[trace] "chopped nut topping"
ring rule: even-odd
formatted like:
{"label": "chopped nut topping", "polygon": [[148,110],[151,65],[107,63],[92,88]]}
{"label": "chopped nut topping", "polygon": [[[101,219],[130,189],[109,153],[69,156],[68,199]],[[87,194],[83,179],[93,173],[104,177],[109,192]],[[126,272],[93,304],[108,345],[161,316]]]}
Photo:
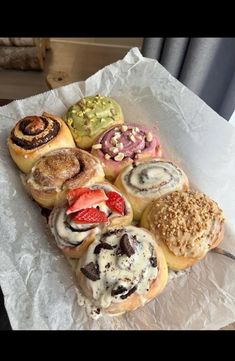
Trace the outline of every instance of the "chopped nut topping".
{"label": "chopped nut topping", "polygon": [[121,152],[117,154],[114,158],[115,161],[122,161],[125,156],[123,152],[122,154]]}
{"label": "chopped nut topping", "polygon": [[128,126],[126,125],[122,125],[121,130],[123,131],[121,132],[126,132],[128,128]]}
{"label": "chopped nut topping", "polygon": [[152,133],[150,132],[148,132],[146,136],[147,141],[150,142],[152,141],[153,137]]}
{"label": "chopped nut topping", "polygon": [[110,147],[110,151],[115,154],[119,152],[119,149],[116,147]]}
{"label": "chopped nut topping", "polygon": [[150,227],[153,232],[157,232],[165,241],[170,250],[177,256],[200,257],[208,250],[208,243],[214,236],[215,229],[214,224],[215,221],[222,224],[224,220],[222,211],[217,204],[204,194],[196,192],[180,192],[176,191],[152,202],[152,207],[150,211],[149,219],[151,219]]}
{"label": "chopped nut topping", "polygon": [[105,155],[105,159],[108,160],[112,157],[110,155],[106,153]]}

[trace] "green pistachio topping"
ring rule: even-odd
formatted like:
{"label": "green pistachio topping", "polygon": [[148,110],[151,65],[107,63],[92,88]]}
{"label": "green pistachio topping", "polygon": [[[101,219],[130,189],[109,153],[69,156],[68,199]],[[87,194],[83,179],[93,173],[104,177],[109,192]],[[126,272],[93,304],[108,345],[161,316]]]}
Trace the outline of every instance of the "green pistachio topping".
{"label": "green pistachio topping", "polygon": [[97,133],[103,128],[105,128],[113,123],[119,119],[122,113],[119,105],[113,99],[103,96],[98,95],[94,96],[90,96],[83,98],[69,108],[64,118],[65,122],[69,125],[76,138],[76,133],[80,136],[93,136]]}

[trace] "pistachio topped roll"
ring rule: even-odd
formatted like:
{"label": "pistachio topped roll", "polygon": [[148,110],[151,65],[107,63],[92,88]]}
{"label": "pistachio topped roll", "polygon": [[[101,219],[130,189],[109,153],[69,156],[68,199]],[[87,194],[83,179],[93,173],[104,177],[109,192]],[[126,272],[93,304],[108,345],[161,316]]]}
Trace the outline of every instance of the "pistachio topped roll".
{"label": "pistachio topped roll", "polygon": [[92,96],[85,97],[81,99],[75,104],[70,107],[67,112],[64,118],[65,121],[68,125],[72,133],[77,146],[83,149],[89,149],[92,145],[96,137],[97,137],[105,130],[114,125],[118,124],[122,124],[124,120],[121,108],[117,102],[113,99],[109,97],[98,95]]}

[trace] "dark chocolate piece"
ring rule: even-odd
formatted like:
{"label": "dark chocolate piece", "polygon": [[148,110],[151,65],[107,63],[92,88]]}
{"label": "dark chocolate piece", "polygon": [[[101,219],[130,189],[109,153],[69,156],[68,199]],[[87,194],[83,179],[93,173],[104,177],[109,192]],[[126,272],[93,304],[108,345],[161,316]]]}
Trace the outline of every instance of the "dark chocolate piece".
{"label": "dark chocolate piece", "polygon": [[89,279],[93,281],[96,281],[100,279],[98,266],[97,266],[92,262],[91,262],[84,267],[80,269],[83,274]]}
{"label": "dark chocolate piece", "polygon": [[95,247],[94,252],[94,254],[99,254],[101,250],[101,249],[105,249],[112,250],[113,248],[112,246],[107,243],[104,242],[99,244]]}
{"label": "dark chocolate piece", "polygon": [[135,251],[133,247],[132,247],[127,234],[124,234],[121,239],[120,242],[120,246],[121,254],[125,254],[129,257],[135,253]]}
{"label": "dark chocolate piece", "polygon": [[129,292],[119,297],[122,299],[125,299],[130,296],[130,295],[136,291],[137,287],[138,286],[134,286],[133,288],[129,290]]}
{"label": "dark chocolate piece", "polygon": [[123,293],[128,290],[126,288],[122,286],[118,286],[117,288],[112,290],[111,292],[111,296],[115,296]]}
{"label": "dark chocolate piece", "polygon": [[157,268],[157,258],[155,257],[150,257],[150,260],[151,266],[155,268],[156,266]]}

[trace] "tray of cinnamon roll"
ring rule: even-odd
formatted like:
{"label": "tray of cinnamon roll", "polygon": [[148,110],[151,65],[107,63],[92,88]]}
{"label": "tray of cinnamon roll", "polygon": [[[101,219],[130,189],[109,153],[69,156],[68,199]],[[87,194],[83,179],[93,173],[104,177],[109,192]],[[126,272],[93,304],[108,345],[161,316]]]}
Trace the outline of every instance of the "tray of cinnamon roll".
{"label": "tray of cinnamon roll", "polygon": [[116,99],[100,94],[80,98],[76,103],[70,106],[62,117],[44,112],[40,114],[31,114],[17,121],[10,133],[7,142],[9,153],[20,173],[19,179],[28,195],[40,208],[47,211],[47,227],[50,231],[53,244],[64,256],[72,267],[79,294],[91,303],[99,315],[119,316],[142,307],[163,293],[167,286],[169,270],[178,271],[188,269],[206,257],[209,251],[218,246],[223,239],[224,233],[224,215],[219,205],[207,195],[194,189],[184,169],[165,153],[160,133],[147,127],[144,121],[136,123],[135,118],[130,122],[125,120],[125,113]]}

